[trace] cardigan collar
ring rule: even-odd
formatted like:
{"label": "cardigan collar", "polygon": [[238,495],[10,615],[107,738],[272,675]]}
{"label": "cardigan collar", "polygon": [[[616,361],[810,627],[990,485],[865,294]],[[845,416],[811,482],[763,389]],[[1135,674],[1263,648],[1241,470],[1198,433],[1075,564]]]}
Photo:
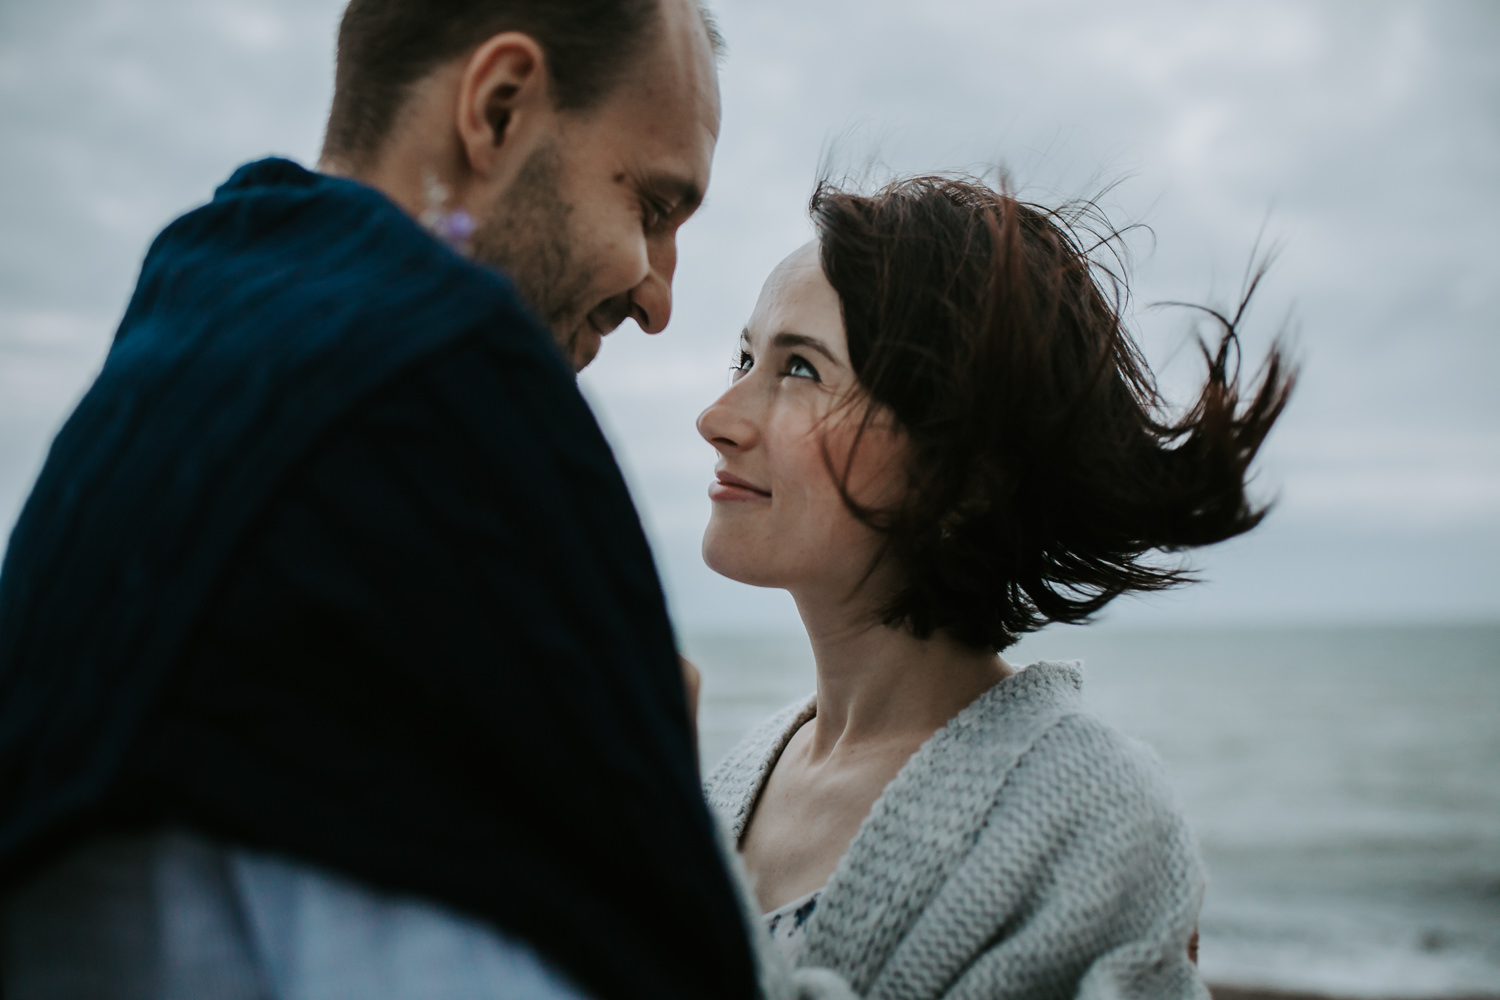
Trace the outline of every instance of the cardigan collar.
{"label": "cardigan collar", "polygon": [[[1058,719],[1080,708],[1082,675],[1078,664],[1042,661],[1027,667],[992,686],[923,743],[880,794],[824,889],[810,922],[800,964],[831,968],[845,976],[856,993],[866,995],[909,928],[977,840],[999,789],[1023,754]],[[771,736],[750,751],[756,756],[726,761],[721,767],[755,768],[754,779],[739,786],[735,801],[720,801],[737,844],[768,776],[794,733],[817,713],[815,699],[786,708],[761,731]],[[905,870],[906,893],[894,900],[888,882],[877,873],[889,871],[894,864]],[[838,938],[819,933],[824,924],[840,927]]]}

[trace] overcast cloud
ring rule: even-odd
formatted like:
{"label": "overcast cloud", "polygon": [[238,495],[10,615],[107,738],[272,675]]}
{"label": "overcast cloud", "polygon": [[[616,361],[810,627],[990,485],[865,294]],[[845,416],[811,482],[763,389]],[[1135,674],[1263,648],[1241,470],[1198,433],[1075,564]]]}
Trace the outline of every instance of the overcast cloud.
{"label": "overcast cloud", "polygon": [[[1305,371],[1299,393],[1261,463],[1260,490],[1282,500],[1262,530],[1197,559],[1210,583],[1174,596],[1121,606],[1112,617],[1130,623],[1500,618],[1500,337],[1500,248],[1500,7],[1489,3],[1256,3],[724,0],[716,5],[731,49],[723,71],[725,118],[708,204],[683,231],[675,316],[665,335],[647,339],[630,325],[613,335],[583,381],[627,469],[683,627],[796,626],[787,600],[716,579],[697,559],[713,453],[693,432],[694,417],[726,384],[729,352],[768,269],[810,235],[803,208],[825,149],[851,167],[876,157],[894,171],[1004,167],[1032,200],[1055,201],[1125,178],[1104,200],[1117,222],[1146,221],[1156,237],[1136,241],[1136,300],[1231,301],[1262,225],[1284,248],[1247,332],[1252,357],[1291,315]],[[0,0],[0,523],[12,520],[51,437],[99,364],[150,237],[174,215],[205,199],[238,163],[275,151],[312,163],[330,91],[337,0]],[[1143,310],[1136,319],[1149,352],[1179,387],[1195,374],[1183,315]]]}

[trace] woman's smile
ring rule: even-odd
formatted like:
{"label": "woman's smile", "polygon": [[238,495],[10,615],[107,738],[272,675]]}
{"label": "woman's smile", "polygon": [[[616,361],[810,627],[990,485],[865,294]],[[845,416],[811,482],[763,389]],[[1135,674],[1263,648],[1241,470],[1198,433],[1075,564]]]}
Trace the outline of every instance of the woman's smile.
{"label": "woman's smile", "polygon": [[710,484],[708,492],[710,499],[716,502],[747,502],[766,501],[770,499],[771,491],[761,488],[746,480],[725,471],[718,471],[716,480]]}

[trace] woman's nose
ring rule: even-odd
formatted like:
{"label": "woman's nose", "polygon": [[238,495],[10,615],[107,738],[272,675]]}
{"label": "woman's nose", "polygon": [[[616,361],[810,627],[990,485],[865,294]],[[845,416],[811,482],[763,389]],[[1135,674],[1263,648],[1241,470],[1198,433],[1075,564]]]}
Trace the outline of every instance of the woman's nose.
{"label": "woman's nose", "polygon": [[735,386],[731,388],[699,415],[696,426],[701,436],[722,453],[741,451],[753,446],[756,436],[754,424],[737,404]]}

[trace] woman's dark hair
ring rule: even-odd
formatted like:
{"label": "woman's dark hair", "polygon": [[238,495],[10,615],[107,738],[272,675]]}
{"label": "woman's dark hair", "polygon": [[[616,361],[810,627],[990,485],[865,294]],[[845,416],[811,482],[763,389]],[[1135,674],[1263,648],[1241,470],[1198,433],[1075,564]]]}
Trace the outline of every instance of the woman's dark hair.
{"label": "woman's dark hair", "polygon": [[1216,347],[1202,346],[1209,373],[1192,407],[1173,418],[1121,316],[1127,293],[1122,276],[1099,261],[1097,251],[1119,239],[1089,203],[1059,211],[1020,202],[974,179],[925,176],[899,180],[868,196],[820,183],[811,201],[824,272],[840,298],[854,373],[867,394],[862,434],[879,406],[893,414],[910,444],[910,487],[897,507],[868,508],[849,496],[846,465],[839,480],[846,505],[885,536],[884,558],[894,559],[904,585],[883,610],[883,620],[925,637],[940,629],[967,645],[1002,649],[1049,622],[1083,622],[1122,592],[1160,590],[1192,579],[1184,570],[1151,562],[1150,553],[1211,544],[1251,530],[1267,512],[1246,499],[1247,468],[1287,401],[1295,376],[1278,345],[1272,348],[1256,383],[1242,399],[1237,326],[1261,273],[1256,271],[1234,316],[1204,309],[1222,331]]}

